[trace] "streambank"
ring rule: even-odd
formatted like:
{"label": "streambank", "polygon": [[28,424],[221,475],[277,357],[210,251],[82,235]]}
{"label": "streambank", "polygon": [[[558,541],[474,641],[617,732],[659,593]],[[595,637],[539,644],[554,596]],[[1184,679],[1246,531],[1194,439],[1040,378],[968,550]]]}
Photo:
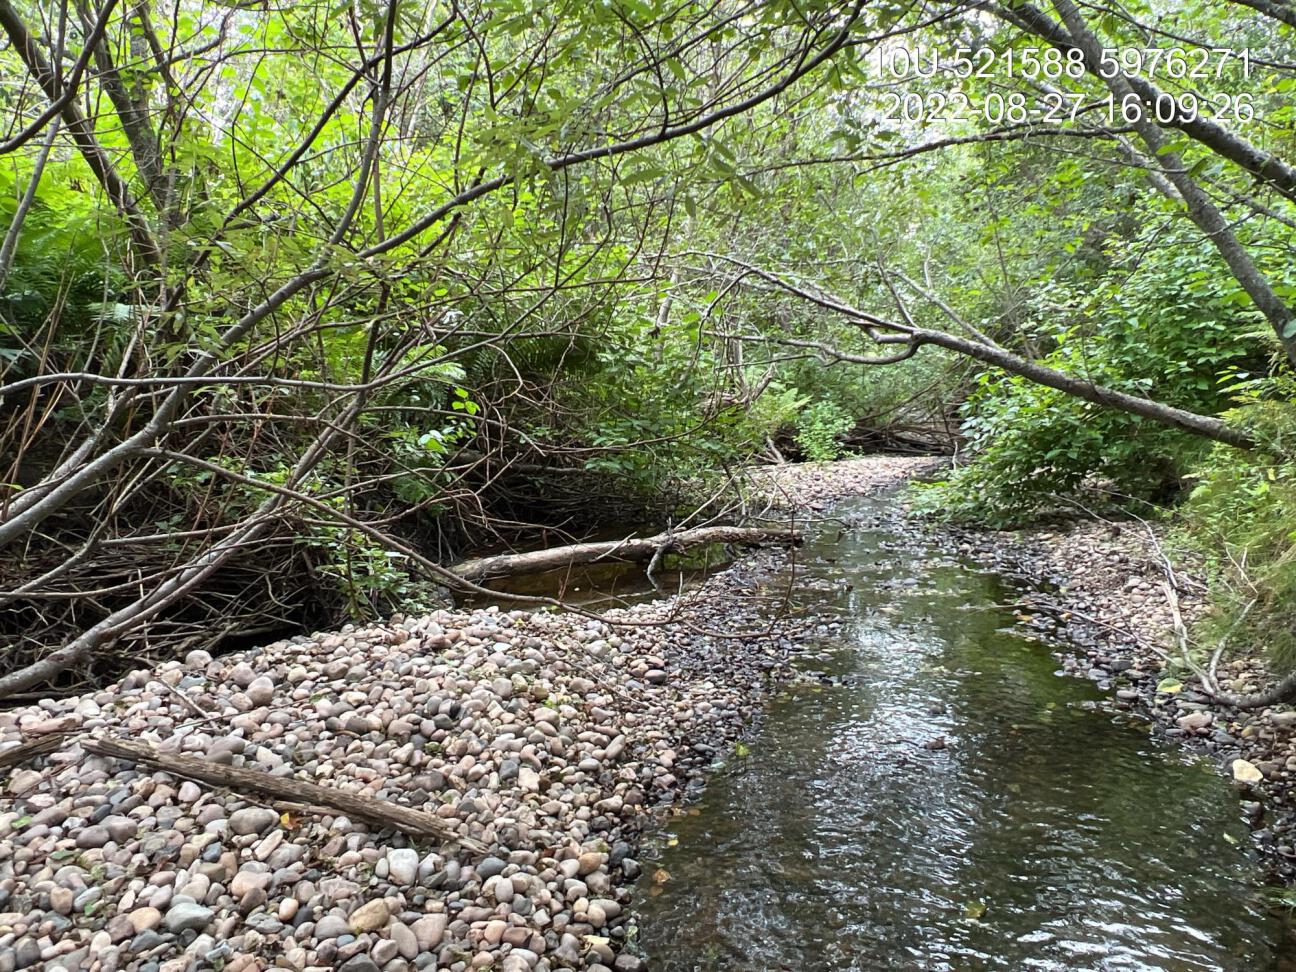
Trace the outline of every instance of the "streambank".
{"label": "streambank", "polygon": [[[795,552],[761,548],[687,593],[592,617],[568,612],[452,611],[292,639],[214,659],[204,653],[134,673],[100,691],[0,713],[0,757],[19,741],[66,731],[56,747],[9,770],[0,795],[0,971],[34,967],[177,972],[220,965],[225,969],[469,970],[642,969],[630,907],[634,881],[642,879],[641,834],[700,788],[708,770],[756,726],[772,686],[789,681],[808,641],[820,648],[840,631],[810,613],[783,615],[791,595],[778,579]],[[128,737],[168,750],[281,776],[293,775],[435,813],[448,829],[487,852],[419,841],[319,808],[288,807],[88,753],[76,742],[83,733]],[[1066,571],[1097,577],[1092,558],[1059,564],[1048,558],[1080,549],[1074,538],[942,533],[888,503],[877,505],[901,557],[910,537],[1020,574],[1034,614],[1022,609],[1022,623],[1047,636],[1048,596],[1063,610],[1079,611],[1081,584],[1048,593]],[[933,469],[930,460],[872,459],[820,467],[787,467],[766,473],[777,504],[805,519],[844,497],[880,492]],[[1129,584],[1129,563],[1116,559],[1088,609],[1097,617],[1117,601],[1140,618],[1151,611],[1152,590]],[[1097,640],[1075,670],[1147,688],[1134,663],[1120,670],[1120,645]],[[1120,556],[1095,534],[1095,554]],[[1042,578],[1038,593],[1027,590],[1033,570]],[[1170,705],[1200,704],[1183,692]]]}
{"label": "streambank", "polygon": [[[785,677],[802,636],[759,582],[784,554],[760,549],[688,593],[590,618],[576,613],[455,611],[291,639],[213,659],[205,652],[136,672],[96,692],[0,712],[0,755],[25,741],[66,732],[54,749],[9,768],[0,799],[0,972],[31,967],[172,972],[217,966],[228,972],[269,968],[400,972],[407,969],[640,969],[642,963],[625,944],[631,883],[638,877],[637,836],[658,811],[680,801],[751,724],[770,685]],[[289,808],[83,751],[81,734],[128,737],[170,751],[281,776],[292,775],[435,813],[453,832],[491,848],[487,854],[411,841],[397,831],[368,826],[325,808]],[[853,489],[875,491],[902,481],[908,467],[881,464],[852,476]]]}
{"label": "streambank", "polygon": [[[622,611],[623,628],[572,615],[441,612],[430,617],[295,639],[214,660],[202,654],[129,677],[99,693],[0,715],[3,740],[68,729],[144,740],[177,752],[312,780],[433,812],[457,833],[490,846],[488,855],[426,845],[331,814],[288,814],[245,793],[223,792],[85,753],[73,742],[12,772],[0,812],[0,970],[35,967],[182,971],[223,961],[225,970],[286,968],[397,972],[407,968],[639,968],[638,960],[614,954],[624,934],[625,884],[639,874],[631,843],[647,808],[672,801],[741,730],[749,705],[792,648],[780,635],[729,644],[693,631],[668,603]],[[736,604],[725,609],[735,624],[765,627],[760,614]]]}

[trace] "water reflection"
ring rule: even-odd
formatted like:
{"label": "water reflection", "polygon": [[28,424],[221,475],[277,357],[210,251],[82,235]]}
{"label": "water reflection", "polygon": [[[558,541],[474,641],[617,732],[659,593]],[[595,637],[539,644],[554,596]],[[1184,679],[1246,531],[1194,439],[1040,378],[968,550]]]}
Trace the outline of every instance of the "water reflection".
{"label": "water reflection", "polygon": [[664,846],[657,865],[671,875],[663,884],[647,878],[640,899],[640,941],[655,970],[1087,970],[1279,970],[1283,924],[1265,905],[1234,796],[1208,767],[1153,744],[1142,730],[1118,723],[1091,703],[1101,695],[1085,681],[1058,677],[1046,648],[1011,631],[997,579],[913,550],[886,551],[886,531],[857,531],[837,540],[835,531],[806,550],[808,597],[834,604],[848,623],[828,663],[833,683],[798,685],[774,702],[752,750],[711,783],[697,814],[672,822],[676,846]]}

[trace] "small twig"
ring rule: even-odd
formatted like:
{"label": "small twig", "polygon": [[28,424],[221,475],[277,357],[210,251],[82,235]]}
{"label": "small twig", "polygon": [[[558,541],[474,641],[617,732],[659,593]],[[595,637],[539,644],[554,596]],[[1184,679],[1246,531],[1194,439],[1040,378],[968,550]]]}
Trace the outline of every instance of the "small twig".
{"label": "small twig", "polygon": [[1188,632],[1180,611],[1178,594],[1173,582],[1173,573],[1167,565],[1168,577],[1162,583],[1172,617],[1176,643],[1179,649],[1181,662],[1199,679],[1207,692],[1212,695],[1216,694],[1214,683],[1208,671],[1202,668],[1194,662],[1190,654]]}
{"label": "small twig", "polygon": [[211,713],[205,711],[192,700],[178,689],[162,679],[158,678],[153,680],[160,684],[173,695],[186,707],[197,716],[202,719],[206,719],[210,717]]}
{"label": "small twig", "polygon": [[660,591],[661,589],[654,575],[660,564],[665,554],[672,547],[671,532],[668,530],[665,538],[653,554],[647,566],[645,573],[648,580],[655,591]]}
{"label": "small twig", "polygon": [[1212,684],[1217,687],[1216,673],[1218,664],[1231,636],[1242,623],[1257,602],[1258,598],[1253,598],[1234,619],[1222,636],[1212,654],[1208,669]]}

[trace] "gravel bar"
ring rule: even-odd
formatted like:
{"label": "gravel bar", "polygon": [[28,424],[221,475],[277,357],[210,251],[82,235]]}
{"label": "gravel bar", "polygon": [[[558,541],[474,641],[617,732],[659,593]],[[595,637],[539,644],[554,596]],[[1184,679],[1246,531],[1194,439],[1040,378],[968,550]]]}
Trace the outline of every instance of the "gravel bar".
{"label": "gravel bar", "polygon": [[[772,687],[788,676],[802,636],[814,637],[814,623],[771,622],[762,582],[785,554],[764,548],[682,595],[590,617],[560,612],[449,611],[296,638],[215,658],[203,652],[132,674],[98,691],[0,712],[0,760],[15,747],[66,732],[59,744],[10,768],[0,788],[0,972],[25,968],[164,971],[294,969],[401,972],[411,969],[636,972],[646,966],[635,950],[631,894],[640,875],[638,835],[702,786],[706,773],[753,726]],[[1235,759],[1247,759],[1260,773],[1241,793],[1261,849],[1279,877],[1293,876],[1291,781],[1296,775],[1296,714],[1283,706],[1245,714],[1216,707],[1187,680],[1180,692],[1157,692],[1171,622],[1159,549],[1139,523],[1097,524],[1009,533],[956,530],[907,517],[897,503],[898,526],[1019,580],[1019,622],[1056,643],[1062,668],[1110,686],[1113,705],[1149,719],[1159,732],[1215,756],[1225,774]],[[286,807],[84,751],[83,735],[122,737],[222,764],[308,780],[434,814],[478,852],[450,842],[412,841],[395,829],[372,827],[320,807]],[[817,515],[842,497],[879,492],[941,468],[932,459],[876,458],[762,471],[763,488],[777,508]],[[1189,621],[1205,609],[1200,577],[1181,571],[1181,611]],[[1251,688],[1266,676],[1245,661],[1225,673],[1230,687]]]}

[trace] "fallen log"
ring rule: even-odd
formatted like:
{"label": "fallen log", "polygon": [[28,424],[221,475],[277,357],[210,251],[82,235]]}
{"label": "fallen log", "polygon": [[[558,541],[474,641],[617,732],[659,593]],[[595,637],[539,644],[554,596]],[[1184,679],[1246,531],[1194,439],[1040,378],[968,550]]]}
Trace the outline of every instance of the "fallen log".
{"label": "fallen log", "polygon": [[440,818],[426,812],[334,787],[328,787],[296,778],[274,776],[262,771],[219,764],[198,757],[162,752],[147,743],[113,737],[82,740],[82,747],[93,754],[131,761],[165,771],[179,777],[241,793],[252,793],[299,810],[334,813],[378,827],[389,827],[412,837],[433,838],[483,854],[491,849],[480,841],[461,835]]}
{"label": "fallen log", "polygon": [[494,555],[465,561],[450,568],[461,579],[476,582],[490,578],[540,572],[599,562],[651,562],[663,552],[679,552],[689,548],[711,543],[753,545],[768,542],[796,542],[797,536],[792,529],[728,526],[713,526],[616,541],[583,543],[522,553]]}

